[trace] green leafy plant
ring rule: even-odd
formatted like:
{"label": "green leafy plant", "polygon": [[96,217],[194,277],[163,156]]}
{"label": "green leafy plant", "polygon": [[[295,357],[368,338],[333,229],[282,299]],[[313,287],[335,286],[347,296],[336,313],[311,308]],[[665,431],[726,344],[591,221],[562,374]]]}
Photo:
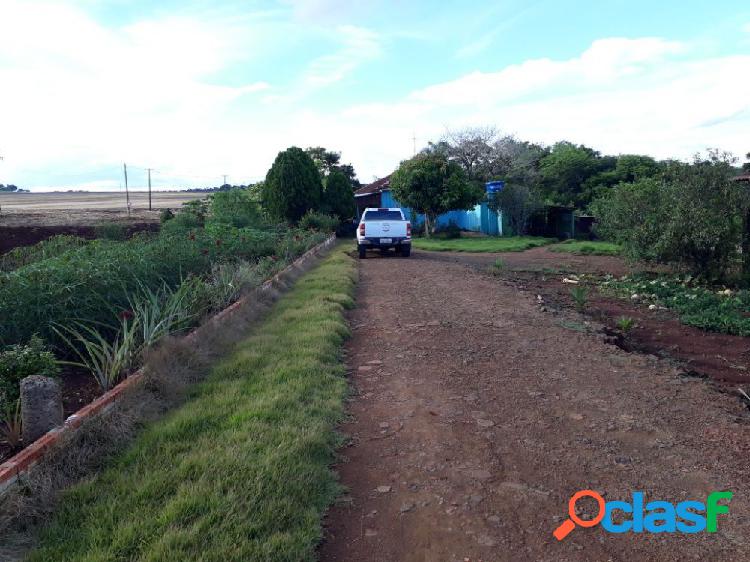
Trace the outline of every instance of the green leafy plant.
{"label": "green leafy plant", "polygon": [[623,333],[627,333],[631,331],[635,326],[635,321],[632,317],[622,316],[617,320],[617,325],[618,329],[622,331]]}
{"label": "green leafy plant", "polygon": [[90,371],[103,391],[111,389],[131,366],[138,352],[136,341],[136,331],[138,327],[138,322],[132,322],[129,317],[124,316],[121,329],[114,338],[110,341],[94,328],[78,323],[78,329],[63,326],[54,328],[62,339],[66,341],[80,361],[63,361],[62,363],[81,367]]}
{"label": "green leafy plant", "polygon": [[339,223],[339,219],[332,216],[310,210],[301,218],[298,226],[301,229],[308,230],[312,230],[324,232],[334,232]]}
{"label": "green leafy plant", "polygon": [[18,344],[12,345],[0,353],[0,405],[12,403],[19,397],[19,384],[22,379],[28,376],[37,375],[52,377],[57,376],[60,370],[54,355],[46,348],[42,339],[34,334],[26,345]]}
{"label": "green leafy plant", "polygon": [[133,316],[132,323],[135,327],[140,345],[145,348],[149,348],[156,344],[160,339],[170,334],[180,331],[190,325],[195,316],[191,308],[191,291],[195,283],[187,279],[174,290],[167,285],[163,285],[160,289],[155,291],[144,285],[140,285],[140,290],[136,295],[129,298],[130,307],[129,311]]}
{"label": "green leafy plant", "polygon": [[2,417],[0,417],[0,433],[12,449],[18,449],[22,438],[22,423],[20,403],[20,398],[14,401],[7,402],[3,405],[3,400],[0,400],[0,406],[3,406],[3,410],[1,411]]}
{"label": "green leafy plant", "polygon": [[490,267],[490,273],[494,275],[500,275],[504,271],[506,266],[505,261],[498,257]]}
{"label": "green leafy plant", "polygon": [[580,312],[584,311],[588,302],[589,292],[587,287],[582,285],[575,285],[569,291],[572,298],[574,302],[576,309]]}

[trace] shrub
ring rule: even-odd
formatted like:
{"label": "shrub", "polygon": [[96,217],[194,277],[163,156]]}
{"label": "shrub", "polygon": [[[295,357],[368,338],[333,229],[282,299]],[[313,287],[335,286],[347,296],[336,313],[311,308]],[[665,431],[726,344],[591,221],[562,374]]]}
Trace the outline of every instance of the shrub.
{"label": "shrub", "polygon": [[59,367],[53,354],[45,348],[43,340],[34,334],[26,345],[17,344],[10,346],[0,353],[0,410],[9,404],[14,404],[20,394],[19,385],[20,381],[27,376],[38,375],[53,377],[59,373]]}
{"label": "shrub", "polygon": [[340,221],[335,217],[310,210],[302,218],[299,223],[299,228],[306,230],[313,230],[325,232],[334,232]]}
{"label": "shrub", "polygon": [[625,253],[632,258],[675,264],[711,281],[725,280],[739,264],[744,212],[748,205],[748,194],[746,189],[731,179],[736,174],[727,155],[711,152],[707,159],[696,158],[692,164],[672,163],[667,166],[661,179],[647,179],[631,184],[621,184],[611,190],[608,196],[595,202],[593,208],[600,221],[597,229],[606,237],[622,245]]}
{"label": "shrub", "polygon": [[108,240],[119,241],[125,240],[126,236],[126,229],[122,224],[111,222],[107,222],[95,227],[95,234],[97,238]]}
{"label": "shrub", "polygon": [[224,192],[218,192],[211,196],[209,207],[209,222],[229,225],[240,228],[251,226],[258,226],[262,223],[260,210],[257,202],[252,199],[249,192],[243,189],[234,189]]}
{"label": "shrub", "polygon": [[160,212],[160,223],[163,224],[172,219],[175,217],[175,214],[168,208],[164,209]]}

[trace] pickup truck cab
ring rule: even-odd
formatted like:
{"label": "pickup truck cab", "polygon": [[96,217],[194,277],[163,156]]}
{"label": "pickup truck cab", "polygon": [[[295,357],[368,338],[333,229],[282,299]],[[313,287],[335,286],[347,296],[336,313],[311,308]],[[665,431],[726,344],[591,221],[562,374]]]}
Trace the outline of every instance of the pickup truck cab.
{"label": "pickup truck cab", "polygon": [[403,212],[400,208],[366,208],[363,213],[357,229],[357,243],[360,259],[366,258],[366,250],[371,249],[379,249],[383,251],[393,248],[404,257],[409,257],[411,248],[411,224],[406,219]]}

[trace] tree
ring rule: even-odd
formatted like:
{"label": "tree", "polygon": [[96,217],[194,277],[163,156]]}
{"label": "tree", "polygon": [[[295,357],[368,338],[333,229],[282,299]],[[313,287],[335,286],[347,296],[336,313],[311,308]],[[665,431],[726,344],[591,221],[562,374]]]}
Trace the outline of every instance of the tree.
{"label": "tree", "polygon": [[602,161],[598,152],[590,148],[564,141],[555,144],[548,155],[541,159],[539,164],[542,181],[543,193],[550,203],[561,205],[574,205],[580,208],[585,207],[590,201],[590,194],[584,190],[584,182],[596,174],[614,166],[616,162],[612,160]]}
{"label": "tree", "polygon": [[429,236],[434,227],[437,216],[451,210],[470,209],[484,198],[484,191],[469,182],[462,167],[439,153],[422,153],[409,160],[403,161],[391,177],[390,187],[395,198],[403,204],[417,212],[425,214],[425,235]]}
{"label": "tree", "polygon": [[314,162],[306,152],[297,147],[291,147],[279,153],[267,174],[262,187],[261,196],[263,206],[272,217],[296,222],[310,209],[316,210],[320,204],[322,192],[321,178]]}
{"label": "tree", "polygon": [[534,190],[525,185],[517,184],[507,184],[503,189],[489,198],[489,206],[494,212],[502,212],[504,224],[506,220],[513,233],[517,235],[522,235],[526,234],[529,220],[532,214],[541,207],[541,202],[538,193]]}
{"label": "tree", "polygon": [[725,279],[742,257],[747,263],[750,258],[746,253],[740,256],[739,249],[743,241],[743,220],[748,207],[748,194],[739,182],[731,181],[735,173],[731,155],[711,150],[706,158],[697,156],[692,163],[671,162],[667,165],[661,178],[647,178],[631,184],[623,183],[612,189],[606,197],[596,201],[593,206],[599,219],[598,230],[607,237],[622,244],[629,257],[675,264],[689,269],[694,273],[712,281]]}
{"label": "tree", "polygon": [[340,164],[341,154],[337,152],[330,151],[322,147],[310,147],[304,150],[312,159],[321,176],[321,181],[325,181],[326,177],[335,170],[339,170],[346,176],[349,181],[354,190],[360,187],[360,183],[357,179],[355,170],[351,164]]}
{"label": "tree", "polygon": [[0,192],[15,192],[18,190],[17,186],[11,184],[7,185],[0,184]]}
{"label": "tree", "polygon": [[325,181],[325,188],[323,196],[323,202],[321,207],[323,212],[337,216],[341,221],[349,219],[354,215],[355,210],[354,193],[350,182],[347,176],[339,169],[334,169],[327,177]]}
{"label": "tree", "polygon": [[747,162],[742,165],[742,171],[746,173],[750,173],[750,152],[748,152],[745,157],[748,162]]}

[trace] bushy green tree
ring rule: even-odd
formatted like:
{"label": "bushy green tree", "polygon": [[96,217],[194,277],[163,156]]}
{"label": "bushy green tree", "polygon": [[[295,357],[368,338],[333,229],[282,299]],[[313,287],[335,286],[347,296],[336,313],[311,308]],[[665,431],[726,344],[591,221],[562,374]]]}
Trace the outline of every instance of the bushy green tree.
{"label": "bushy green tree", "polygon": [[684,267],[709,280],[725,280],[739,265],[742,257],[739,251],[743,238],[743,221],[748,204],[748,192],[737,182],[731,180],[734,175],[733,160],[726,154],[713,151],[706,157],[698,157],[690,164],[674,162],[668,164],[661,178],[652,178],[617,186],[605,197],[596,201],[593,207],[599,219],[599,230],[605,236],[620,243],[630,257],[674,264]]}
{"label": "bushy green tree", "polygon": [[341,154],[338,152],[330,151],[323,147],[309,147],[304,150],[313,160],[323,180],[335,170],[342,172],[347,178],[354,189],[360,188],[360,183],[357,178],[352,164],[341,164]]}
{"label": "bushy green tree", "polygon": [[335,169],[326,177],[322,208],[323,212],[337,216],[341,220],[347,220],[354,216],[355,208],[354,194],[351,183],[345,174],[341,170]]}
{"label": "bushy green tree", "polygon": [[425,216],[425,235],[429,236],[435,225],[437,216],[451,210],[467,210],[472,208],[484,198],[484,191],[468,181],[465,172],[459,164],[449,160],[443,153],[421,153],[409,160],[403,161],[391,177],[390,186],[394,197],[404,205]]}
{"label": "bushy green tree", "polygon": [[539,166],[544,194],[549,203],[561,205],[572,205],[580,208],[590,204],[590,194],[586,192],[584,186],[585,182],[600,172],[610,169],[616,165],[614,159],[603,161],[597,151],[582,145],[576,145],[566,141],[562,141],[555,144],[549,153],[540,160]]}
{"label": "bushy green tree", "polygon": [[306,152],[297,147],[291,147],[279,153],[267,174],[261,190],[262,204],[271,217],[278,219],[283,219],[296,222],[310,209],[318,209],[321,201],[322,191],[321,178],[314,162]]}
{"label": "bushy green tree", "polygon": [[541,200],[537,192],[533,189],[521,184],[507,184],[501,191],[496,193],[489,198],[489,207],[496,212],[502,212],[503,224],[507,224],[515,235],[522,235],[526,234],[530,217],[537,210],[541,207]]}

